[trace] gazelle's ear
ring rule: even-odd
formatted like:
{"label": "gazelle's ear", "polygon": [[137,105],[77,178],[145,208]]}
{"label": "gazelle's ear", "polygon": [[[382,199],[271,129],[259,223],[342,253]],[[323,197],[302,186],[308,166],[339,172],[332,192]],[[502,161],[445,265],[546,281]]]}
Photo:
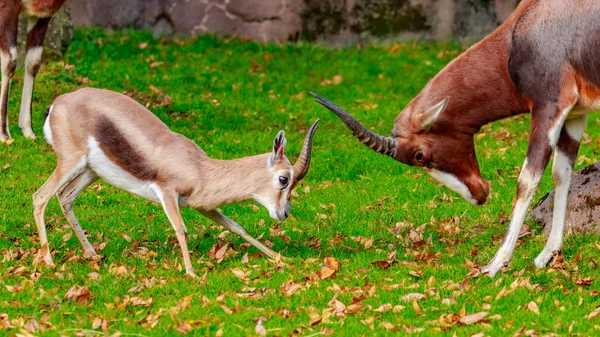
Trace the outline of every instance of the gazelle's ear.
{"label": "gazelle's ear", "polygon": [[273,143],[273,151],[271,159],[271,163],[274,164],[283,159],[284,155],[284,153],[287,141],[285,137],[285,134],[283,130],[280,130],[276,136]]}
{"label": "gazelle's ear", "polygon": [[413,125],[423,132],[428,131],[435,122],[440,116],[442,112],[446,109],[450,97],[446,97],[445,99],[436,104],[428,110],[422,113],[415,115],[413,121]]}

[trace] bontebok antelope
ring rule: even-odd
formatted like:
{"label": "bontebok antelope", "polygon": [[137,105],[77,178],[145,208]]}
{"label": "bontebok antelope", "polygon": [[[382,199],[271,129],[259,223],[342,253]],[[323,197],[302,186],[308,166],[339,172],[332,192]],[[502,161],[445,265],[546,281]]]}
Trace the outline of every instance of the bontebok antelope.
{"label": "bontebok antelope", "polygon": [[574,163],[587,121],[587,114],[600,108],[600,0],[523,0],[506,22],[491,34],[465,52],[439,72],[405,108],[396,120],[391,137],[374,134],[342,109],[318,95],[316,100],[340,117],[358,139],[373,150],[389,156],[402,163],[419,167],[473,204],[483,204],[489,195],[489,184],[481,176],[474,146],[473,136],[484,124],[518,114],[531,113],[531,123],[527,155],[518,180],[516,202],[505,238],[493,259],[481,270],[493,276],[510,261],[526,214],[553,151],[554,157],[552,172],[556,189],[552,229],[545,247],[534,261],[535,266],[543,268],[562,247],[567,197]]}
{"label": "bontebok antelope", "polygon": [[28,22],[27,32],[24,83],[19,116],[19,126],[25,137],[34,139],[35,135],[31,127],[31,107],[34,83],[35,77],[40,66],[44,39],[51,17],[61,7],[65,0],[0,0],[0,71],[2,75],[0,94],[0,142],[4,142],[10,138],[8,126],[8,99],[11,80],[17,65],[17,35],[19,14],[22,13],[27,16]]}
{"label": "bontebok antelope", "polygon": [[35,219],[42,247],[36,260],[53,266],[44,221],[45,208],[52,196],[56,193],[63,212],[83,247],[85,257],[95,256],[95,251],[88,241],[73,212],[72,205],[76,197],[90,184],[100,178],[117,187],[147,199],[161,204],[176,233],[182,252],[187,274],[194,275],[187,244],[187,231],[179,211],[180,207],[188,207],[196,209],[209,219],[236,233],[270,257],[276,257],[276,253],[251,236],[238,224],[221,213],[217,207],[253,198],[267,209],[271,217],[280,220],[286,219],[290,211],[290,194],[297,183],[306,176],[310,165],[313,134],[317,127],[318,119],[308,131],[298,160],[292,165],[285,155],[286,141],[283,131],[279,131],[274,140],[272,152],[233,160],[218,160],[209,158],[194,142],[183,136],[173,132],[153,114],[141,105],[127,96],[107,90],[86,88],[58,97],[50,107],[44,127],[44,134],[47,141],[53,147],[57,157],[57,165],[53,173],[33,197]]}

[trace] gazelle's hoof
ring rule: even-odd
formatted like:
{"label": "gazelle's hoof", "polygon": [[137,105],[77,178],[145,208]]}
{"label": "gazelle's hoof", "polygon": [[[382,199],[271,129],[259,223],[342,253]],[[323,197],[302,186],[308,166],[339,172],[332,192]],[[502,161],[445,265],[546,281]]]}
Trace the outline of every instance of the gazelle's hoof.
{"label": "gazelle's hoof", "polygon": [[49,254],[41,255],[43,254],[39,254],[34,258],[33,263],[33,265],[38,265],[45,264],[45,265],[50,267],[55,268],[55,265],[50,255]]}
{"label": "gazelle's hoof", "polygon": [[0,134],[0,143],[4,143],[8,141],[10,139],[11,139],[10,135],[8,135]]}
{"label": "gazelle's hoof", "polygon": [[90,250],[92,251],[84,251],[83,256],[84,258],[89,259],[96,260],[95,257],[98,256],[94,250]]}
{"label": "gazelle's hoof", "polygon": [[186,275],[192,278],[196,278],[197,276],[194,271],[188,271],[187,270]]}
{"label": "gazelle's hoof", "polygon": [[26,138],[31,139],[35,139],[36,137],[36,136],[32,129],[28,128],[30,129],[22,129],[23,136]]}

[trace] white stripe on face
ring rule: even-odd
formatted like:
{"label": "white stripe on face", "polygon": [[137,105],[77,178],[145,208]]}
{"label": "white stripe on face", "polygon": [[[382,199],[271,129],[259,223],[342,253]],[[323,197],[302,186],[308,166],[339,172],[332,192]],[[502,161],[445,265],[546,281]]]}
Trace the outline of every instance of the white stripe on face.
{"label": "white stripe on face", "polygon": [[478,204],[477,200],[474,199],[467,186],[455,176],[451,174],[434,169],[430,169],[425,171],[432,177],[443,184],[450,189],[463,197],[467,201],[474,205]]}

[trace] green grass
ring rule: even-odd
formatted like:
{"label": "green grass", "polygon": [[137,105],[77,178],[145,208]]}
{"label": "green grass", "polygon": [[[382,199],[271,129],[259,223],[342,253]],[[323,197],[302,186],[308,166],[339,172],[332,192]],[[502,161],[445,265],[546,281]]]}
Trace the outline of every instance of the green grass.
{"label": "green grass", "polygon": [[[24,71],[16,72],[9,104],[9,114],[14,143],[0,146],[0,334],[16,335],[32,327],[36,334],[63,335],[101,334],[104,320],[108,335],[116,333],[143,335],[181,334],[176,329],[199,335],[254,335],[259,318],[268,335],[391,335],[387,327],[422,335],[439,334],[463,336],[479,333],[492,336],[548,334],[589,336],[599,334],[600,321],[584,318],[598,306],[599,235],[589,234],[565,238],[563,267],[539,270],[530,266],[545,244],[541,226],[528,222],[531,234],[522,238],[509,268],[494,278],[470,277],[470,265],[481,266],[491,259],[506,228],[518,172],[526,151],[529,116],[522,116],[485,126],[476,142],[483,176],[492,182],[493,194],[485,206],[473,207],[452,192],[408,166],[401,165],[360,145],[336,117],[312,101],[307,91],[313,90],[345,107],[368,126],[387,135],[395,117],[432,76],[464,49],[460,45],[420,43],[332,50],[309,44],[267,45],[204,36],[187,40],[156,39],[144,32],[109,33],[95,30],[78,32],[64,59],[67,66],[52,62],[43,66],[37,79],[34,100],[34,130],[41,135],[45,107],[57,96],[87,85],[128,93],[152,109],[172,129],[196,141],[211,157],[225,159],[268,152],[277,130],[286,129],[289,157],[296,158],[306,129],[318,117],[322,124],[316,134],[312,167],[293,199],[292,217],[282,223],[270,219],[266,210],[250,202],[222,207],[223,212],[243,225],[253,235],[272,242],[273,249],[292,259],[286,264],[275,263],[249,249],[250,263],[243,265],[244,241],[205,219],[195,210],[183,210],[197,279],[185,277],[175,235],[160,207],[102,183],[94,184],[77,199],[74,210],[93,244],[102,244],[102,260],[95,262],[82,259],[80,245],[53,198],[45,216],[56,269],[31,265],[40,243],[32,214],[31,197],[54,169],[55,157],[41,136],[33,142],[22,137],[16,125]],[[578,169],[587,163],[585,158],[598,158],[599,120],[592,114],[587,131],[592,141],[582,147]],[[336,275],[320,281],[317,276],[324,264],[324,257],[335,257],[342,265]],[[346,306],[357,300],[364,308],[355,314],[332,311],[334,296]],[[490,312],[484,320],[470,326],[456,323],[458,315]],[[90,299],[68,300],[65,296],[74,285],[88,287]],[[233,247],[220,263],[206,255],[214,245]],[[289,281],[303,286],[289,297],[280,286]],[[386,270],[370,263],[385,260],[395,251],[395,262]],[[538,197],[552,189],[550,173],[545,175]],[[426,297],[415,302],[402,300],[407,293],[422,293]],[[249,280],[241,280],[230,271],[236,268],[249,273]],[[162,96],[153,86],[172,98],[172,104],[161,106]],[[594,278],[590,286],[577,286],[577,279]],[[539,306],[539,314],[525,309],[531,301]],[[132,296],[153,301],[148,305],[131,300]],[[376,311],[383,304],[406,307]]]}

